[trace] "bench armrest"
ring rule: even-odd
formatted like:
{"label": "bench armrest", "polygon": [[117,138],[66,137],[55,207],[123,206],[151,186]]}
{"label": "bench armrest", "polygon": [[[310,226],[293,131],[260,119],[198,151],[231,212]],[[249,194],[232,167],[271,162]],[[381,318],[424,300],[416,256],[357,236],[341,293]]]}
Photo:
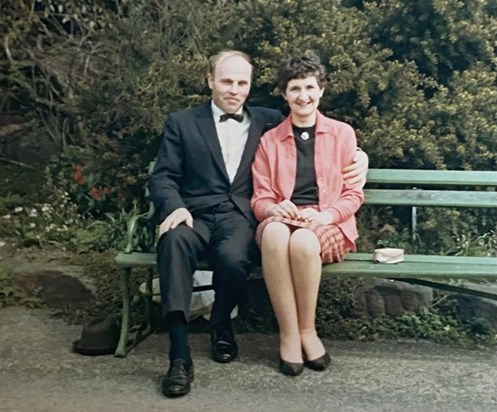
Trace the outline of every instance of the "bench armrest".
{"label": "bench armrest", "polygon": [[137,214],[133,214],[129,219],[127,225],[127,240],[124,252],[126,253],[139,252],[150,252],[154,251],[156,239],[156,223],[154,218],[155,212],[155,208],[152,202],[150,202],[148,212]]}

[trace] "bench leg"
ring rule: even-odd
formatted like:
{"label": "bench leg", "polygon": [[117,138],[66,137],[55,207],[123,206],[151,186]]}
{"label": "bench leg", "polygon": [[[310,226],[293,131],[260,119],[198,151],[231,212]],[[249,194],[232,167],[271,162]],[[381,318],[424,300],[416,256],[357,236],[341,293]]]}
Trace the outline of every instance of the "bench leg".
{"label": "bench leg", "polygon": [[153,296],[152,283],[153,279],[154,271],[153,269],[148,269],[146,278],[145,293],[145,297],[144,295],[145,300],[146,320],[147,324],[146,325],[146,329],[142,332],[145,337],[152,333],[155,328],[154,322],[153,303]]}
{"label": "bench leg", "polygon": [[130,302],[130,282],[131,268],[124,268],[119,271],[121,279],[122,289],[122,305],[121,328],[119,342],[114,355],[117,357],[125,357],[127,352],[128,339],[130,318],[131,300]]}
{"label": "bench leg", "polygon": [[141,300],[137,295],[131,301],[130,287],[131,268],[125,268],[120,270],[121,281],[122,285],[122,311],[121,328],[119,342],[114,354],[117,357],[125,357],[128,352],[137,345],[154,331],[153,306],[152,298],[153,294],[152,288],[153,270],[149,269],[147,273],[145,285],[145,293],[142,298],[145,302],[145,314],[146,318],[143,323],[130,326],[131,311],[134,307],[139,305]]}
{"label": "bench leg", "polygon": [[142,341],[154,331],[153,297],[152,282],[154,272],[153,269],[148,269],[145,281],[145,292],[141,297],[135,296],[131,304],[131,308],[141,304],[144,300],[145,306],[145,320],[139,324],[136,325],[131,328],[132,331],[130,341],[128,345],[129,347],[128,351]]}

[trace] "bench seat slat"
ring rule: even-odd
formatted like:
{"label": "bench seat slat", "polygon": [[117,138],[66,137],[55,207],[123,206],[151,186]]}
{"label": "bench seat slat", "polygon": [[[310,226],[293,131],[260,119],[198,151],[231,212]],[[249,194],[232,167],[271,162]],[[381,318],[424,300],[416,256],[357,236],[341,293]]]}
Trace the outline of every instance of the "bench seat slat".
{"label": "bench seat slat", "polygon": [[443,170],[421,170],[399,169],[369,169],[367,176],[367,180],[368,184],[393,184],[436,185],[442,185],[469,186],[473,185],[480,186],[497,186],[497,172],[493,171],[465,171]]}
{"label": "bench seat slat", "polygon": [[497,204],[497,192],[454,191],[440,190],[427,190],[383,189],[364,189],[365,199],[365,204],[373,205],[422,206],[451,207],[483,207],[494,208]]}
{"label": "bench seat slat", "polygon": [[482,279],[490,277],[497,278],[497,265],[488,265],[466,264],[456,262],[452,263],[447,262],[443,263],[433,262],[404,262],[397,264],[379,264],[368,261],[348,261],[346,262],[323,266],[323,275],[359,277],[375,277],[398,278],[453,279]]}
{"label": "bench seat slat", "polygon": [[[440,263],[440,264],[449,262],[461,264],[478,264],[489,265],[497,267],[497,257],[485,257],[463,256],[422,255],[421,255],[406,254],[404,257],[404,262],[425,262]],[[372,253],[348,253],[346,261],[372,261]]]}
{"label": "bench seat slat", "polygon": [[[349,253],[345,263],[339,263],[323,266],[323,274],[356,277],[362,277],[413,278],[454,278],[471,279],[481,277],[492,277],[497,278],[497,257],[438,256],[412,255],[406,255],[404,262],[397,264],[380,264],[372,262],[372,255],[365,253]],[[156,255],[152,253],[135,253],[128,254],[119,253],[115,260],[118,266],[124,267],[128,266],[152,268],[156,266]],[[200,262],[198,270],[210,270],[206,262]],[[260,276],[260,269],[257,269],[255,278]]]}

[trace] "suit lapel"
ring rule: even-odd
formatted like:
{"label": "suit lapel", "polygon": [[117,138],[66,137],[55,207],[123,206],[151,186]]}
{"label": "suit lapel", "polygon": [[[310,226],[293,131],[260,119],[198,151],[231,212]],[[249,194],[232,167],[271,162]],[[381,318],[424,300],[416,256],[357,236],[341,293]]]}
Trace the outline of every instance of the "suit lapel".
{"label": "suit lapel", "polygon": [[223,157],[213,118],[210,101],[200,108],[199,114],[196,123],[199,133],[204,139],[219,170],[229,182],[229,179]]}
{"label": "suit lapel", "polygon": [[263,131],[264,125],[263,118],[261,114],[255,113],[247,107],[245,107],[251,118],[251,121],[247,140],[238,169],[233,181],[233,185],[240,176],[243,176],[250,172],[255,153],[257,149]]}

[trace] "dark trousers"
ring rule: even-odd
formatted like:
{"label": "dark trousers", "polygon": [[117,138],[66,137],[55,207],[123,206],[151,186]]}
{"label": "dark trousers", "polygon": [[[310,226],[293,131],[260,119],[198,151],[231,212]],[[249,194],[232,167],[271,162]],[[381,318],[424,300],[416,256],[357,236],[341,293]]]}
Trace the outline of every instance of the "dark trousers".
{"label": "dark trousers", "polygon": [[231,311],[239,304],[245,292],[247,275],[253,266],[252,259],[256,256],[257,248],[254,238],[254,226],[235,207],[231,202],[225,202],[209,213],[204,213],[194,219],[193,229],[182,225],[165,233],[159,240],[157,258],[160,283],[162,308],[164,317],[169,313],[175,311],[182,311],[187,319],[192,295],[192,276],[197,267],[198,260],[207,259],[213,269],[213,285],[215,293],[215,300],[211,316],[211,323],[215,324],[229,320]]}

